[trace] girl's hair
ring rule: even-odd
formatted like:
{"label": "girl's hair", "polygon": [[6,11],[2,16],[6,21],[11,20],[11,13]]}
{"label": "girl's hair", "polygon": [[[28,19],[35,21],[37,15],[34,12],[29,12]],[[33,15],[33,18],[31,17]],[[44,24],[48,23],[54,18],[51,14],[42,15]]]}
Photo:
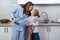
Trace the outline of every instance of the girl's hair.
{"label": "girl's hair", "polygon": [[35,14],[34,16],[36,16],[40,17],[39,12],[37,9],[33,9]]}
{"label": "girl's hair", "polygon": [[33,3],[29,1],[22,7],[24,8],[23,13],[27,14],[29,16],[30,15],[29,11],[29,7],[34,5],[33,4]]}

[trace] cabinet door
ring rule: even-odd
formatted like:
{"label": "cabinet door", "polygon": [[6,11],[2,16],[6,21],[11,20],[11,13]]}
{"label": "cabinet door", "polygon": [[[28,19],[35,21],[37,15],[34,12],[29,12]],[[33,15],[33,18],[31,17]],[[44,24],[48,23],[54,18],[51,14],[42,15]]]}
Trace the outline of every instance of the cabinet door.
{"label": "cabinet door", "polygon": [[51,27],[51,32],[49,32],[49,40],[60,40],[60,27],[58,26],[53,26],[55,27]]}
{"label": "cabinet door", "polygon": [[0,40],[7,40],[7,32],[5,27],[0,27]]}
{"label": "cabinet door", "polygon": [[12,31],[10,26],[9,28],[8,26],[8,30],[7,28],[8,32],[7,30],[6,40],[11,40]]}
{"label": "cabinet door", "polygon": [[40,40],[48,40],[48,32],[47,27],[39,27],[39,30]]}
{"label": "cabinet door", "polygon": [[11,28],[9,27],[0,27],[0,40],[11,40]]}
{"label": "cabinet door", "polygon": [[3,27],[0,27],[0,40],[4,40],[4,32]]}
{"label": "cabinet door", "polygon": [[12,30],[10,26],[8,29],[8,40],[11,40],[12,34]]}

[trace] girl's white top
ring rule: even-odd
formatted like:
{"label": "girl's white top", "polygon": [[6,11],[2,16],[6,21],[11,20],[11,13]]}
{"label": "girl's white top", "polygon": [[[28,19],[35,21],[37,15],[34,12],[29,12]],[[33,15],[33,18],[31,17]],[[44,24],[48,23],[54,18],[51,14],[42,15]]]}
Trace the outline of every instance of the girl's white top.
{"label": "girl's white top", "polygon": [[38,27],[34,26],[39,24],[39,23],[36,19],[35,21],[35,17],[33,16],[31,16],[25,19],[24,20],[32,23],[34,27],[33,33],[37,33],[38,31]]}

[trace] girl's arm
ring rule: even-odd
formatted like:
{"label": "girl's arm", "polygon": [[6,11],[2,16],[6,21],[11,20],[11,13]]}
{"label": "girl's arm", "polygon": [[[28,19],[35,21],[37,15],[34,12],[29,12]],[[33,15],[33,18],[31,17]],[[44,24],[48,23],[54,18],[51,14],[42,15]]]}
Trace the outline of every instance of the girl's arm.
{"label": "girl's arm", "polygon": [[26,26],[28,26],[29,27],[33,25],[32,23],[27,20],[30,20],[29,17],[25,19],[24,18]]}
{"label": "girl's arm", "polygon": [[34,20],[33,26],[37,26],[39,23],[39,19],[40,19],[37,15]]}
{"label": "girl's arm", "polygon": [[35,21],[39,21],[40,17],[36,16],[35,19]]}

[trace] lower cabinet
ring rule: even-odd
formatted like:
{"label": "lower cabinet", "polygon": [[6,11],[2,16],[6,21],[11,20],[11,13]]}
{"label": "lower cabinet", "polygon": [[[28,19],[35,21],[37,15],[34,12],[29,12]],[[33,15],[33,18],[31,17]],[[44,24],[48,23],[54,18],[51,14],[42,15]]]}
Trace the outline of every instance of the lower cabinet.
{"label": "lower cabinet", "polygon": [[[45,27],[39,27],[39,32],[40,40],[60,40],[60,27],[58,26],[53,26],[47,27],[43,26]],[[12,32],[11,27],[0,27],[0,40],[11,40]]]}
{"label": "lower cabinet", "polygon": [[11,32],[11,27],[0,27],[0,40],[11,40],[11,36],[12,30]]}
{"label": "lower cabinet", "polygon": [[48,30],[47,29],[49,28],[45,27],[39,27],[39,30],[40,40],[48,40],[48,36],[50,36],[48,34]]}
{"label": "lower cabinet", "polygon": [[40,40],[60,40],[60,26],[52,26],[48,27],[39,27],[39,30]]}
{"label": "lower cabinet", "polygon": [[55,27],[51,27],[51,32],[49,32],[49,40],[60,40],[60,26],[53,26]]}
{"label": "lower cabinet", "polygon": [[8,29],[7,40],[11,40],[12,35],[12,31],[11,27],[8,27]]}
{"label": "lower cabinet", "polygon": [[4,31],[3,27],[0,27],[0,40],[4,40]]}

